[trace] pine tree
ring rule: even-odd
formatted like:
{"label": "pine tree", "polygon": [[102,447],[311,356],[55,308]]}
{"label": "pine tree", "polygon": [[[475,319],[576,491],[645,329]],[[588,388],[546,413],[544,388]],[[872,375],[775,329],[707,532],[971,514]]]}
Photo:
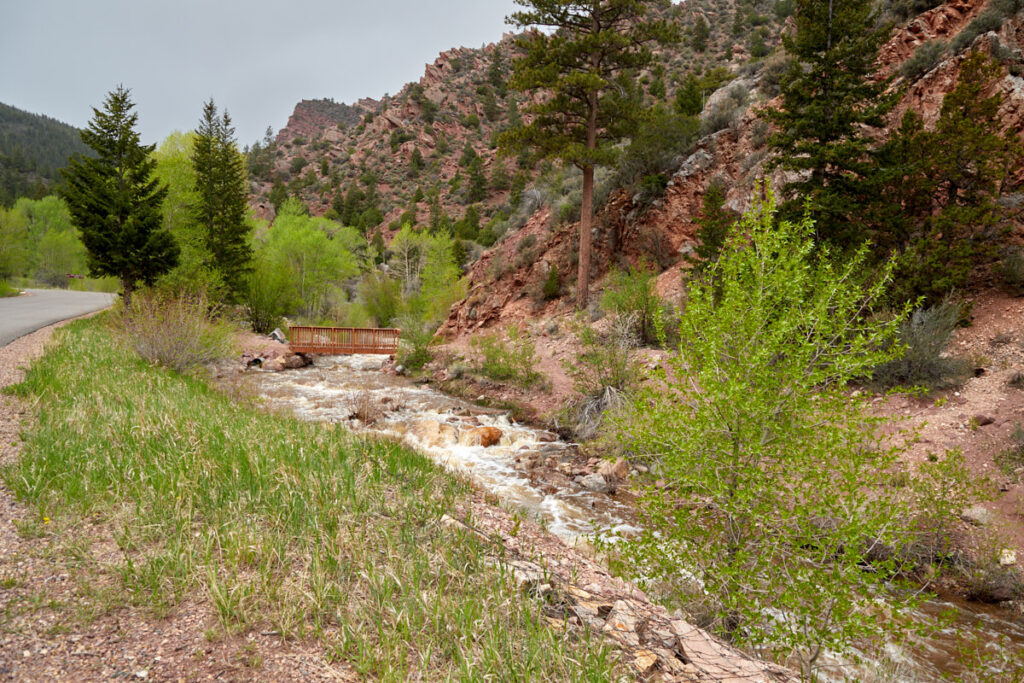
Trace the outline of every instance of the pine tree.
{"label": "pine tree", "polygon": [[[586,307],[589,295],[594,178],[595,166],[613,163],[616,153],[615,143],[634,132],[642,111],[642,96],[629,73],[641,69],[652,62],[651,42],[678,43],[680,33],[665,21],[646,17],[649,8],[668,6],[667,0],[515,0],[528,10],[512,14],[507,21],[521,28],[533,28],[516,40],[523,54],[514,62],[511,86],[522,91],[543,91],[550,96],[529,106],[530,123],[501,134],[498,144],[506,149],[533,148],[540,155],[576,165],[583,173],[583,195],[581,213],[577,289],[577,307]],[[556,29],[551,32],[536,29]]]}
{"label": "pine tree", "polygon": [[874,0],[796,0],[796,34],[782,37],[785,49],[796,58],[780,84],[783,101],[781,110],[765,110],[765,116],[779,128],[769,142],[778,155],[774,164],[787,170],[806,173],[806,177],[786,186],[783,191],[789,202],[784,208],[784,214],[792,216],[802,212],[804,199],[810,199],[817,237],[849,246],[862,240],[860,225],[849,219],[857,214],[859,182],[871,172],[870,137],[864,127],[880,127],[894,100],[883,95],[888,82],[872,79],[874,63],[885,32],[875,27]]}
{"label": "pine tree", "polygon": [[244,160],[238,150],[230,117],[226,111],[219,117],[213,99],[204,104],[202,117],[197,129],[192,159],[199,201],[194,211],[212,260],[211,268],[219,273],[232,298],[236,298],[244,287],[245,276],[251,268],[252,250],[249,240],[249,227],[246,220],[247,208],[246,178]]}
{"label": "pine tree", "polygon": [[90,274],[94,276],[114,276],[120,280],[125,304],[130,306],[132,292],[139,282],[149,284],[178,264],[179,248],[170,232],[162,228],[162,203],[168,190],[152,178],[156,162],[151,155],[156,145],[142,145],[135,127],[138,118],[128,89],[120,86],[107,95],[102,111],[94,107],[92,120],[81,134],[83,140],[95,153],[94,157],[74,157],[63,174],[66,182],[63,194],[86,249]]}

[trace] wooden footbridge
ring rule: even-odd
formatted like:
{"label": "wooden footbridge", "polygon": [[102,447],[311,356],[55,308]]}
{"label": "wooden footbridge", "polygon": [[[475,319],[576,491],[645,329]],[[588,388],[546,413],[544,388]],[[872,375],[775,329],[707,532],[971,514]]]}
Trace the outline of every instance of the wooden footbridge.
{"label": "wooden footbridge", "polygon": [[348,328],[299,326],[289,328],[289,347],[294,353],[335,355],[370,354],[393,355],[397,352],[400,333],[400,329],[384,328]]}

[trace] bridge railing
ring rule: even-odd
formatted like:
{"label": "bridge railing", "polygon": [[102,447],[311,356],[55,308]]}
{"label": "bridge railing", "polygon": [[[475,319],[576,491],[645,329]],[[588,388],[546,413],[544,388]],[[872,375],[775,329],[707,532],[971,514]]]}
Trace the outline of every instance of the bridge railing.
{"label": "bridge railing", "polygon": [[298,326],[289,328],[289,346],[292,351],[298,353],[314,353],[328,355],[366,354],[394,355],[398,349],[400,330],[391,328],[347,328]]}

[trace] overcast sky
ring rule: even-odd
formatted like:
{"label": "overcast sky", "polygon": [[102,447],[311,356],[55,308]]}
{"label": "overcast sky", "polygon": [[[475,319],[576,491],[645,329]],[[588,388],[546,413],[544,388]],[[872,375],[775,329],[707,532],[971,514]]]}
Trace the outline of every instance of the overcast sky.
{"label": "overcast sky", "polygon": [[158,142],[171,131],[195,128],[204,101],[211,97],[232,115],[241,145],[260,139],[267,126],[282,129],[299,99],[329,98],[343,103],[397,92],[406,82],[417,80],[439,52],[457,46],[476,47],[498,40],[509,28],[503,18],[516,9],[512,0],[296,0],[272,2],[268,0],[0,0],[0,102],[83,127],[111,89],[121,83],[132,90],[139,117],[139,128],[145,143]]}

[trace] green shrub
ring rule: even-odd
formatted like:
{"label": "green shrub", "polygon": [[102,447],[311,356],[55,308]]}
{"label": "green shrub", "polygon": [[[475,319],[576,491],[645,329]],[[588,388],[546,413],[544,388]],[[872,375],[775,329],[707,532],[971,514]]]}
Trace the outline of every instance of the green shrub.
{"label": "green shrub", "polygon": [[919,386],[931,391],[956,386],[963,383],[970,375],[969,363],[964,359],[945,357],[943,353],[962,316],[962,308],[960,304],[948,298],[940,304],[914,311],[912,315],[899,325],[896,342],[904,347],[902,356],[878,366],[873,370],[872,380],[877,386],[885,388]]}
{"label": "green shrub", "polygon": [[560,293],[560,282],[557,264],[553,264],[549,269],[542,288],[542,293],[544,300],[552,300],[558,297]]}
{"label": "green shrub", "polygon": [[573,360],[564,362],[564,368],[572,380],[577,397],[569,402],[556,416],[556,425],[564,435],[579,440],[590,440],[597,436],[607,414],[621,409],[629,405],[629,397],[639,378],[639,369],[632,357],[632,350],[636,348],[637,342],[633,328],[617,323],[606,337],[601,337],[588,325],[578,322],[575,331],[582,347],[581,351]]}
{"label": "green shrub", "polygon": [[654,292],[654,281],[657,276],[656,269],[648,264],[644,259],[636,266],[630,266],[627,271],[613,270],[609,277],[609,282],[601,301],[601,305],[604,309],[615,313],[624,320],[628,320],[627,325],[635,335],[641,344],[652,344],[658,342],[657,322],[663,310],[663,303]]}
{"label": "green shrub", "polygon": [[932,40],[919,46],[912,55],[901,67],[900,72],[903,77],[909,80],[915,80],[935,67],[941,59],[947,48],[946,41]]}
{"label": "green shrub", "polygon": [[9,285],[7,281],[3,280],[0,280],[0,298],[11,297],[16,296],[20,294],[20,290]]}
{"label": "green shrub", "polygon": [[437,328],[436,324],[424,320],[413,314],[408,313],[399,317],[396,322],[401,331],[399,352],[395,362],[411,370],[419,370],[434,358],[429,348],[433,340]]}
{"label": "green shrub", "polygon": [[480,356],[478,371],[488,378],[499,381],[507,381],[526,387],[533,385],[541,379],[541,375],[534,369],[536,362],[535,346],[526,333],[511,325],[507,330],[507,341],[502,340],[499,334],[488,335],[473,338],[471,344]]}
{"label": "green shrub", "polygon": [[122,309],[118,324],[125,339],[143,359],[181,372],[228,357],[234,349],[234,327],[216,316],[210,302],[202,295],[185,294],[169,295],[150,290],[142,290],[133,294],[131,306]]}

